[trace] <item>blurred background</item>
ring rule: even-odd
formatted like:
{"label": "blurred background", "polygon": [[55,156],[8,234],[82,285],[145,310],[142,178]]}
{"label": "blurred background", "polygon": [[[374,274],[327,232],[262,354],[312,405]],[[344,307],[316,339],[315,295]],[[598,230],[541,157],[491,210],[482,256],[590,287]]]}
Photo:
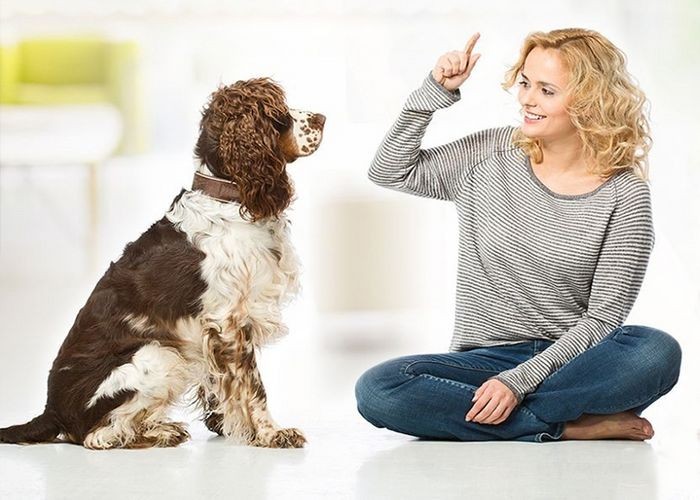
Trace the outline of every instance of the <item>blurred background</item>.
{"label": "blurred background", "polygon": [[[289,166],[299,197],[290,210],[294,242],[303,263],[303,294],[286,312],[292,335],[263,353],[262,369],[271,394],[272,412],[305,415],[309,403],[332,405],[326,414],[354,412],[352,389],[355,378],[370,365],[397,354],[447,351],[453,321],[457,239],[456,215],[452,204],[402,195],[373,185],[366,177],[370,161],[409,93],[420,85],[441,53],[462,47],[475,31],[482,33],[475,50],[482,55],[457,104],[435,115],[422,147],[436,146],[481,129],[520,122],[515,89],[509,93],[499,87],[506,69],[516,60],[522,40],[531,31],[580,26],[601,32],[626,53],[629,71],[650,100],[653,146],[649,158],[656,243],[645,281],[628,323],[653,326],[674,334],[684,348],[684,368],[679,389],[664,398],[698,411],[697,339],[700,310],[700,126],[697,117],[697,86],[700,81],[700,8],[697,0],[641,1],[637,0],[520,2],[497,0],[487,2],[392,0],[217,1],[213,0],[2,0],[0,11],[0,335],[0,360],[22,368],[22,384],[2,368],[0,400],[17,403],[3,409],[3,422],[28,417],[43,406],[47,370],[76,315],[109,262],[162,215],[181,188],[190,186],[194,167],[192,156],[201,108],[217,85],[268,75],[285,87],[290,107],[326,114],[325,138],[318,152]],[[655,405],[670,429],[695,437],[697,416],[670,411],[670,402]],[[296,383],[310,387],[306,400],[298,400],[287,388]]]}

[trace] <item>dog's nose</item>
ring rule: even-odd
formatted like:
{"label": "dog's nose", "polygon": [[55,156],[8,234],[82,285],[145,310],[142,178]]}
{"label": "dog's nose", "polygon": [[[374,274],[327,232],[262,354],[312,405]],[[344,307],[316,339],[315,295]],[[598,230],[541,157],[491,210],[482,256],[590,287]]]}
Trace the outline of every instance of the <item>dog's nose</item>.
{"label": "dog's nose", "polygon": [[326,118],[323,114],[317,113],[316,113],[310,117],[309,121],[309,125],[313,128],[321,128],[324,124],[326,120]]}

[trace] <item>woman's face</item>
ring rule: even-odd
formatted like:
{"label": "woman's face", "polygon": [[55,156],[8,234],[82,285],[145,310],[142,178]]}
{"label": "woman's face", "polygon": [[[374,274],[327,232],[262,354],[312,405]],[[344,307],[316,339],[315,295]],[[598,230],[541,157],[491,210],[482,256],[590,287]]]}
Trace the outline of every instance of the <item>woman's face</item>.
{"label": "woman's face", "polygon": [[[564,92],[568,81],[568,74],[560,59],[556,49],[545,49],[536,47],[531,50],[526,59],[522,70],[518,77],[519,92],[518,97],[523,118],[522,130],[525,136],[532,138],[541,138],[544,143],[569,137],[577,132],[570,119],[566,106],[569,96]],[[537,120],[527,118],[526,111],[545,117]]]}

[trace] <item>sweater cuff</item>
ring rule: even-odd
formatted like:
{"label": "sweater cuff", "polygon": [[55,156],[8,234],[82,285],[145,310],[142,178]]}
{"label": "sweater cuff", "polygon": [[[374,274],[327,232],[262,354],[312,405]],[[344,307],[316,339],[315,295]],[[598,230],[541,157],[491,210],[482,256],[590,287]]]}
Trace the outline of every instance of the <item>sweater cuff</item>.
{"label": "sweater cuff", "polygon": [[410,110],[431,112],[439,109],[448,107],[461,99],[461,93],[459,88],[452,91],[445,88],[434,79],[431,70],[424,80],[422,86],[413,92],[409,97],[404,108]]}
{"label": "sweater cuff", "polygon": [[520,404],[524,398],[527,393],[518,388],[510,379],[503,375],[503,371],[502,373],[491,377],[487,380],[495,379],[500,381],[505,385],[513,392],[517,399],[517,403]]}

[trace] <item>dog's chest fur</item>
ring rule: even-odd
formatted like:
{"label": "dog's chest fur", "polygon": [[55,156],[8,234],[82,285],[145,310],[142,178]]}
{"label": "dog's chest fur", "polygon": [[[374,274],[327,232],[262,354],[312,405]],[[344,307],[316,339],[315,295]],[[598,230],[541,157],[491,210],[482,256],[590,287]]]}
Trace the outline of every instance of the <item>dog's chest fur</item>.
{"label": "dog's chest fur", "polygon": [[198,322],[225,332],[249,326],[254,335],[254,344],[261,345],[285,333],[281,317],[281,306],[294,297],[299,288],[298,272],[299,264],[289,237],[289,222],[283,217],[252,223],[241,218],[238,204],[219,202],[197,191],[184,192],[166,214],[166,218],[180,231],[185,234],[189,242],[205,255],[200,267],[201,278],[206,284],[206,289],[200,298],[202,309]]}

